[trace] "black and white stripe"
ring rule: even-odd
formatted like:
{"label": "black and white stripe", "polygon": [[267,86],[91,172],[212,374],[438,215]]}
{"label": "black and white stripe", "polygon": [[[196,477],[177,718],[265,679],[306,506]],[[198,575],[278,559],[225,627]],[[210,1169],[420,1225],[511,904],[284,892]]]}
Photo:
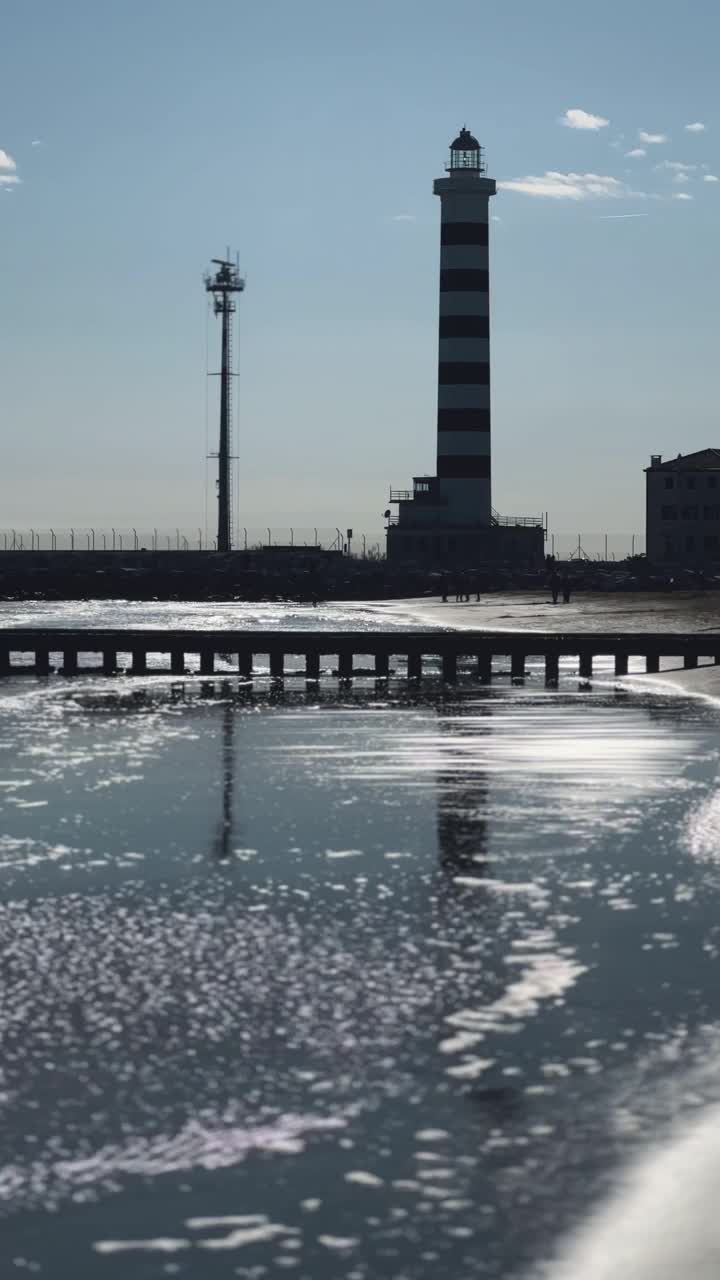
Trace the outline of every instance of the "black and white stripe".
{"label": "black and white stripe", "polygon": [[436,180],[435,191],[442,200],[441,231],[437,443],[437,472],[442,496],[447,500],[448,523],[489,525],[491,513],[490,384],[488,221],[489,199],[495,192],[495,182],[477,173],[452,173],[448,178]]}

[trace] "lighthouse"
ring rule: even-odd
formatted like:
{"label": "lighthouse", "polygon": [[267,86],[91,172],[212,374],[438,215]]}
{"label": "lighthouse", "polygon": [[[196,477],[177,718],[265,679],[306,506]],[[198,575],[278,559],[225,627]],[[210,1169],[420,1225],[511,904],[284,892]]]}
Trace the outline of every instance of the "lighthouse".
{"label": "lighthouse", "polygon": [[492,507],[491,484],[490,289],[489,284],[489,201],[496,192],[496,181],[488,175],[482,146],[465,126],[450,144],[445,176],[435,180],[433,188],[441,203],[436,448],[436,474],[415,476],[412,490],[390,490],[390,503],[398,506],[397,516],[387,510],[387,559],[429,566],[472,566],[502,560],[536,564],[543,560],[543,517],[500,517]]}
{"label": "lighthouse", "polygon": [[446,176],[435,180],[433,190],[441,199],[440,246],[437,441],[438,493],[451,523],[490,526],[491,516],[491,448],[489,265],[488,251],[489,200],[496,192],[496,181],[486,175],[482,146],[465,127],[450,145],[450,157]]}

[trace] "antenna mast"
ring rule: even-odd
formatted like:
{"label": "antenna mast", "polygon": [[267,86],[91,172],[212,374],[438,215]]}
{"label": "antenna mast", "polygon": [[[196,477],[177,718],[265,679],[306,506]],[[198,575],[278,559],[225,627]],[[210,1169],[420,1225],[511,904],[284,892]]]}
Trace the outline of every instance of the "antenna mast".
{"label": "antenna mast", "polygon": [[218,519],[217,548],[220,553],[232,550],[233,533],[232,522],[232,472],[231,433],[232,411],[232,380],[237,376],[232,369],[232,317],[237,309],[234,295],[245,290],[245,279],[239,275],[239,263],[230,261],[228,252],[227,259],[212,259],[212,265],[217,268],[214,273],[210,270],[204,278],[206,292],[212,295],[214,314],[222,317],[221,364],[220,376],[220,418],[218,454],[218,472],[217,484],[218,504]]}

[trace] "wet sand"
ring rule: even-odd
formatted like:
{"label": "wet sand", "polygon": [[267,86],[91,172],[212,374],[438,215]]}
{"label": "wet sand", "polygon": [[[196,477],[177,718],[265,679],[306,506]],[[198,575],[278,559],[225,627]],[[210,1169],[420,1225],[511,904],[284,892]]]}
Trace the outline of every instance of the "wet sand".
{"label": "wet sand", "polygon": [[482,595],[480,601],[442,603],[438,598],[425,598],[376,604],[375,609],[394,618],[404,614],[416,624],[463,629],[554,631],[566,630],[573,631],[714,631],[720,629],[720,591],[688,591],[672,593],[622,592],[613,594],[584,592],[576,593],[569,604],[553,605],[546,592],[514,592]]}

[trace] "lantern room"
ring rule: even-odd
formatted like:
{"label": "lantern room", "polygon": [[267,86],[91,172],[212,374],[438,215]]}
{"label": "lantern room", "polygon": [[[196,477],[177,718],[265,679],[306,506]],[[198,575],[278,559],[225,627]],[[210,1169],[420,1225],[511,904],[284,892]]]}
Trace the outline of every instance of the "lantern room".
{"label": "lantern room", "polygon": [[449,172],[464,171],[472,171],[478,173],[485,172],[483,149],[477,140],[464,126],[458,135],[450,145],[450,161],[446,167]]}

